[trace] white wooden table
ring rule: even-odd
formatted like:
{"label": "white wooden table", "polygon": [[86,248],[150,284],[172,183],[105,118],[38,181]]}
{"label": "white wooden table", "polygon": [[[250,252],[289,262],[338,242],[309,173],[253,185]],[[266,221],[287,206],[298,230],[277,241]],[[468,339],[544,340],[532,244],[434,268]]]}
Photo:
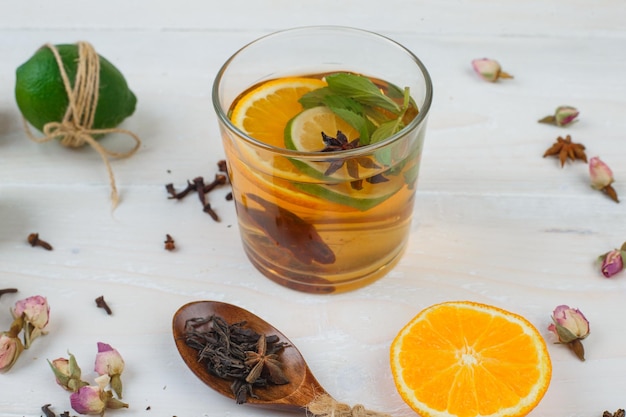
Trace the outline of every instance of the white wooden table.
{"label": "white wooden table", "polygon": [[[16,300],[37,294],[46,296],[51,306],[50,334],[34,342],[9,373],[0,375],[0,416],[40,416],[40,407],[50,402],[56,412],[70,410],[68,394],[57,386],[45,360],[74,353],[89,380],[98,340],[112,344],[125,357],[127,368],[123,376],[129,409],[106,413],[118,416],[258,416],[270,413],[237,404],[210,391],[186,369],[176,350],[171,333],[172,314],[185,302],[204,299],[224,301],[246,307],[281,329],[298,347],[322,385],[339,400],[400,416],[414,416],[395,391],[389,368],[388,348],[397,331],[421,309],[440,301],[466,299],[496,305],[526,316],[547,338],[554,369],[551,387],[532,415],[547,417],[597,416],[626,406],[626,272],[609,280],[600,275],[594,258],[626,241],[626,209],[590,187],[585,163],[569,163],[562,169],[556,159],[541,157],[557,136],[570,134],[613,168],[616,191],[626,200],[626,3],[615,0],[588,2],[531,0],[523,2],[366,0],[297,2],[284,0],[176,1],[151,0],[94,2],[29,0],[1,3],[0,13],[0,288],[17,287],[20,293],[0,297],[0,331],[10,326],[9,309]],[[414,225],[408,248],[400,264],[386,277],[362,290],[331,296],[308,295],[282,288],[261,276],[247,261],[240,244],[233,203],[225,200],[226,188],[209,195],[223,221],[215,224],[192,197],[177,203],[166,198],[165,183],[181,186],[196,176],[212,178],[223,155],[209,90],[219,66],[238,48],[261,35],[284,28],[319,24],[347,25],[380,32],[406,45],[425,62],[434,80],[435,93],[418,188]],[[137,112],[121,126],[140,135],[144,145],[134,157],[112,162],[121,196],[119,208],[111,212],[108,180],[99,156],[92,149],[68,150],[55,143],[37,144],[26,138],[13,95],[16,68],[45,43],[71,43],[85,39],[122,71],[138,98]],[[591,334],[585,341],[587,362],[580,362],[547,331],[552,309],[561,303],[580,308],[591,322]],[[493,84],[482,81],[471,71],[470,60],[486,56],[497,59],[516,79]],[[536,123],[563,103],[580,108],[580,121],[567,129]],[[54,246],[53,252],[30,247],[25,238],[34,231]],[[175,238],[178,250],[168,253],[162,246],[167,232]],[[94,299],[103,294],[114,315],[95,307]],[[114,136],[106,140],[110,146],[124,148],[125,138]]]}

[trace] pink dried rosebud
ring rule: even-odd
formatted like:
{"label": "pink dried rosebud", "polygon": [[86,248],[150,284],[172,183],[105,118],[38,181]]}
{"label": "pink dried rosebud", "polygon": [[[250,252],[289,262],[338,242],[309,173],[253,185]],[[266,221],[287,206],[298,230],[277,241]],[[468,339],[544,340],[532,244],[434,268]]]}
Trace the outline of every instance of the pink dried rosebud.
{"label": "pink dried rosebud", "polygon": [[81,370],[76,361],[74,356],[70,353],[69,355],[69,359],[61,358],[56,359],[51,362],[49,360],[48,362],[55,376],[57,382],[60,386],[69,391],[74,392],[89,384],[81,379]]}
{"label": "pink dried rosebud", "polygon": [[18,359],[24,348],[20,339],[8,332],[4,332],[0,334],[0,373],[4,373],[8,372]]}
{"label": "pink dried rosebud", "polygon": [[111,386],[119,398],[122,398],[122,383],[120,377],[124,369],[125,362],[119,352],[106,343],[98,342],[97,344],[98,348],[98,352],[96,355],[95,366],[94,370],[100,375],[108,375],[111,379]]}
{"label": "pink dried rosebud", "polygon": [[613,189],[612,184],[614,180],[612,171],[607,164],[602,161],[597,157],[592,157],[589,162],[589,172],[591,180],[591,186],[595,189],[603,191],[615,202],[619,202],[616,191]]}
{"label": "pink dried rosebud", "polygon": [[561,127],[566,126],[574,122],[579,115],[579,111],[575,107],[569,106],[559,106],[555,111],[554,115],[547,116],[539,120],[538,122],[543,123],[554,124]]}
{"label": "pink dried rosebud", "polygon": [[26,298],[26,299],[17,301],[12,312],[15,319],[23,318],[24,342],[24,348],[28,349],[34,339],[41,335],[47,333],[43,330],[47,326],[49,319],[49,313],[50,309],[45,297],[37,295]]}
{"label": "pink dried rosebud", "polygon": [[584,349],[582,345],[581,340],[587,337],[590,332],[589,322],[585,317],[580,310],[572,308],[566,305],[560,305],[555,308],[552,316],[553,324],[548,326],[548,330],[555,334],[558,339],[558,343],[566,344],[572,349],[579,359],[584,361]]}
{"label": "pink dried rosebud", "polygon": [[607,186],[613,183],[614,180],[612,170],[602,161],[597,157],[590,158],[589,169],[591,179],[592,187],[596,189],[602,189]]}
{"label": "pink dried rosebud", "polygon": [[600,256],[599,259],[601,262],[601,271],[606,278],[609,278],[624,270],[624,265],[626,262],[626,241],[620,249],[615,249],[605,254]]}
{"label": "pink dried rosebud", "polygon": [[24,315],[24,320],[37,329],[44,329],[48,323],[49,319],[49,307],[46,298],[41,296],[37,295],[16,302],[13,312],[14,317],[18,317]]}
{"label": "pink dried rosebud", "polygon": [[567,106],[560,106],[556,109],[555,116],[555,121],[556,125],[561,126],[566,126],[574,122],[574,120],[579,116],[579,111],[575,107]]}
{"label": "pink dried rosebud", "polygon": [[102,397],[103,392],[99,386],[83,386],[78,391],[71,394],[70,399],[71,407],[80,414],[95,415],[102,415],[106,409],[106,404]]}
{"label": "pink dried rosebud", "polygon": [[509,73],[503,72],[499,63],[495,60],[490,59],[486,58],[480,59],[473,59],[472,64],[473,68],[478,75],[483,79],[487,81],[494,82],[501,78],[513,78]]}
{"label": "pink dried rosebud", "polygon": [[105,375],[96,378],[97,386],[84,386],[70,395],[70,400],[72,408],[77,412],[81,414],[94,415],[103,415],[106,408],[113,409],[128,408],[128,404],[114,398],[112,392],[105,389],[109,382],[109,377]]}

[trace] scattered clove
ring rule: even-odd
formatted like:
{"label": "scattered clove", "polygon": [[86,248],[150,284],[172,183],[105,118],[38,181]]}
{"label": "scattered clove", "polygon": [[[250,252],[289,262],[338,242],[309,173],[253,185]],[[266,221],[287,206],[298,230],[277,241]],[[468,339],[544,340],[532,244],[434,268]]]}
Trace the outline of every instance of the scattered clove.
{"label": "scattered clove", "polygon": [[203,207],[206,206],[206,197],[203,191],[204,189],[204,182],[203,177],[195,177],[193,181],[195,190],[196,190],[200,201]]}
{"label": "scattered clove", "polygon": [[5,289],[0,289],[0,296],[4,295],[2,294],[16,293],[19,291],[15,288],[7,288]]}
{"label": "scattered clove", "polygon": [[[41,409],[44,415],[44,417],[57,417],[57,415],[50,409],[51,405],[52,404],[45,404],[45,405],[41,407]],[[59,417],[70,417],[70,415],[69,411],[64,411],[59,414]]]}
{"label": "scattered clove", "polygon": [[33,247],[38,246],[50,251],[51,250],[53,250],[53,248],[49,243],[45,241],[40,239],[38,233],[32,233],[28,236],[27,240],[29,244]]}
{"label": "scattered clove", "polygon": [[[207,200],[206,194],[218,187],[228,183],[228,176],[223,174],[216,174],[214,180],[209,183],[204,183],[204,178],[200,176],[195,178],[191,181],[187,180],[186,188],[181,191],[177,191],[172,183],[166,184],[165,187],[170,199],[175,199],[179,200],[185,197],[191,192],[196,192],[204,212],[210,215],[213,220],[217,222],[220,221],[219,217]],[[226,172],[227,168],[226,161],[221,159],[218,163],[218,168],[220,172]],[[225,197],[228,201],[232,200],[232,193],[230,193]]]}
{"label": "scattered clove", "polygon": [[211,207],[210,203],[206,203],[203,209],[203,211],[210,215],[214,221],[219,222],[220,220],[217,214]]}
{"label": "scattered clove", "polygon": [[100,296],[95,299],[95,300],[97,307],[102,308],[103,308],[108,315],[112,315],[112,311],[104,299],[104,297],[102,296]]}
{"label": "scattered clove", "polygon": [[45,405],[41,407],[41,409],[45,417],[56,417],[56,414],[51,410],[50,409],[51,404],[45,404]]}
{"label": "scattered clove", "polygon": [[624,409],[619,409],[614,413],[612,413],[608,411],[604,411],[603,416],[604,417],[625,417],[626,412],[625,411]]}
{"label": "scattered clove", "polygon": [[191,182],[188,181],[185,189],[179,192],[176,191],[172,183],[166,184],[166,189],[167,191],[170,195],[169,199],[177,199],[179,200],[183,198],[189,193],[196,190],[195,184]]}
{"label": "scattered clove", "polygon": [[165,249],[169,251],[174,251],[172,250],[176,249],[174,239],[168,234],[166,234],[166,240],[164,241]]}
{"label": "scattered clove", "polygon": [[205,194],[211,191],[218,186],[226,184],[227,178],[225,175],[221,174],[216,174],[215,177],[214,181],[204,186],[203,191]]}

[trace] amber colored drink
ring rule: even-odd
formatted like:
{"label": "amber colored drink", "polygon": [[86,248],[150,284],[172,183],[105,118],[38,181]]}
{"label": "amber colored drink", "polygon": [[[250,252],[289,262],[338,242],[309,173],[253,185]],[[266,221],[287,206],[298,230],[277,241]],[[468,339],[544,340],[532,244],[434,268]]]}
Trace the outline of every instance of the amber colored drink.
{"label": "amber colored drink", "polygon": [[[305,151],[296,145],[305,139],[291,139],[292,121],[306,110],[299,105],[289,107],[289,111],[277,111],[263,116],[250,112],[257,126],[249,129],[233,115],[241,101],[249,100],[250,91],[267,91],[275,83],[289,83],[292,78],[322,79],[330,72],[324,71],[313,75],[290,74],[266,79],[240,90],[228,104],[221,98],[219,109],[215,98],[218,94],[214,88],[214,103],[217,109],[244,249],[249,259],[262,274],[283,286],[310,293],[331,293],[356,289],[384,276],[399,260],[407,242],[413,211],[416,184],[425,131],[425,112],[430,104],[430,79],[426,80],[428,92],[412,90],[418,97],[401,117],[405,128],[380,142],[330,151],[319,131],[319,146],[309,142]],[[346,143],[359,139],[359,133],[343,122],[323,129],[324,134],[338,140],[345,133],[348,137]],[[369,78],[385,93],[399,90],[390,84],[377,78]],[[320,110],[321,119],[330,117]],[[401,98],[390,95],[393,100],[400,102]]]}

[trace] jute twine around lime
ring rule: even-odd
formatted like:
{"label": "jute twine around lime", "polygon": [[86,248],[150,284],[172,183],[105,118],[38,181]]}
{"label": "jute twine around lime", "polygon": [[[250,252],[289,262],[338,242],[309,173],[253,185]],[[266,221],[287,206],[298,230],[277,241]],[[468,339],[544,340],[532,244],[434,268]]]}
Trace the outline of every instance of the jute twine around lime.
{"label": "jute twine around lime", "polygon": [[338,402],[329,395],[327,394],[316,396],[306,407],[308,413],[320,417],[391,417],[389,414],[368,410],[362,405],[358,404],[352,407],[349,405]]}
{"label": "jute twine around lime", "polygon": [[[44,143],[58,138],[61,145],[72,148],[77,148],[89,144],[101,157],[107,169],[109,178],[113,208],[119,203],[119,196],[109,158],[124,158],[132,156],[138,149],[141,144],[139,137],[130,131],[118,128],[94,129],[93,124],[97,106],[100,81],[100,62],[99,57],[93,46],[86,42],[78,42],[78,61],[75,82],[73,88],[66,72],[60,55],[56,47],[51,44],[43,45],[52,51],[59,69],[69,101],[68,107],[63,118],[60,122],[48,122],[42,129],[44,137],[35,137],[29,127],[27,121],[23,119],[25,130],[30,139],[38,143]],[[93,136],[109,133],[121,133],[129,136],[134,140],[135,144],[133,148],[126,152],[114,152],[105,148]]]}

